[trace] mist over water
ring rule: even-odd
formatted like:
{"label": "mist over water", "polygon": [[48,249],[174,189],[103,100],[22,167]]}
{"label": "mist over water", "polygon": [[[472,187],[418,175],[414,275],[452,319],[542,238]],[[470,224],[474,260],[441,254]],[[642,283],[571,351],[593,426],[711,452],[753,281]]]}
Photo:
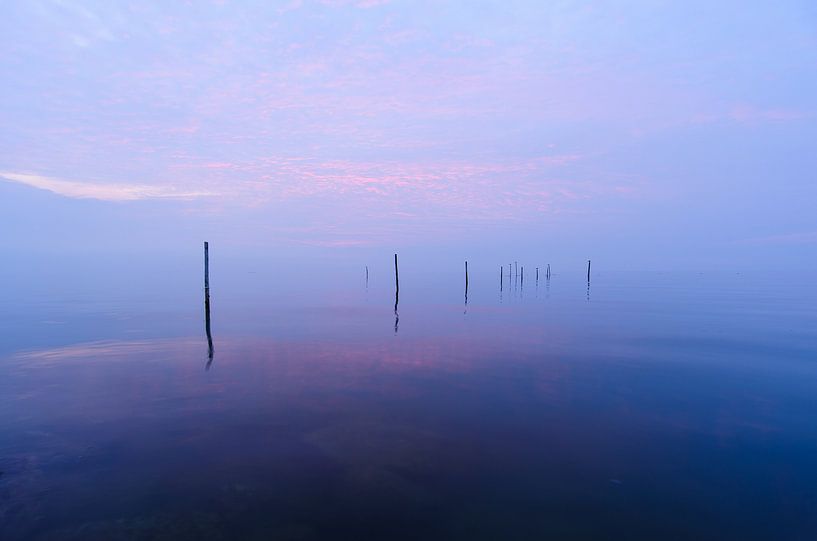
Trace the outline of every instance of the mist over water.
{"label": "mist over water", "polygon": [[535,279],[535,264],[525,263],[525,281],[505,275],[500,292],[499,266],[470,262],[467,305],[463,267],[433,268],[400,258],[399,326],[395,321],[394,277],[390,257],[366,264],[331,267],[291,261],[289,266],[223,260],[211,247],[209,358],[201,261],[133,261],[134,270],[67,272],[62,295],[48,289],[33,275],[4,291],[0,319],[0,533],[4,540],[63,539],[807,539],[817,535],[817,397],[815,289],[807,282],[790,275],[611,272],[596,264],[589,288],[580,262],[572,271],[555,267],[551,280]]}

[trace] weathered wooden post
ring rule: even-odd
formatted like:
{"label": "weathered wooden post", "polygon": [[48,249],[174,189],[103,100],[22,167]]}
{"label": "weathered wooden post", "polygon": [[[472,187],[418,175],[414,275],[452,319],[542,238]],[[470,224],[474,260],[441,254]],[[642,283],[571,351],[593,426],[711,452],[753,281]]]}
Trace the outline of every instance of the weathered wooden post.
{"label": "weathered wooden post", "polygon": [[398,263],[398,259],[397,254],[394,254],[394,258],[395,276],[396,291],[399,292],[399,284]]}
{"label": "weathered wooden post", "polygon": [[587,271],[587,282],[590,283],[591,271],[591,260],[588,260]]}
{"label": "weathered wooden post", "polygon": [[465,305],[467,309],[468,299],[468,263],[469,262],[465,261]]}
{"label": "weathered wooden post", "polygon": [[206,240],[204,243],[204,273],[205,289],[209,289],[209,245]]}
{"label": "weathered wooden post", "polygon": [[397,254],[394,254],[395,276],[395,299],[394,310],[395,318],[394,331],[396,335],[398,331],[399,319],[398,309],[399,299],[399,282],[398,265],[398,261]]}

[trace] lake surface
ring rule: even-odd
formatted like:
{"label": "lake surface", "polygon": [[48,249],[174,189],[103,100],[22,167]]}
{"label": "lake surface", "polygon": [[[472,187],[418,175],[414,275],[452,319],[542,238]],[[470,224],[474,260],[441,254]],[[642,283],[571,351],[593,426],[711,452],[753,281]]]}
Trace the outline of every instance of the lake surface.
{"label": "lake surface", "polygon": [[397,317],[391,268],[385,263],[372,267],[368,285],[361,271],[339,273],[327,284],[318,276],[277,277],[270,267],[213,269],[209,301],[212,354],[205,329],[205,301],[198,266],[154,270],[133,279],[79,273],[67,284],[45,270],[33,269],[0,295],[0,536],[2,540],[233,539],[266,540],[519,540],[564,539],[817,540],[817,307],[814,285],[800,277],[599,272],[588,289],[581,268],[537,280],[529,267],[523,283],[505,278],[500,292],[498,271],[473,265],[466,306],[463,276],[452,271],[424,275],[402,269]]}

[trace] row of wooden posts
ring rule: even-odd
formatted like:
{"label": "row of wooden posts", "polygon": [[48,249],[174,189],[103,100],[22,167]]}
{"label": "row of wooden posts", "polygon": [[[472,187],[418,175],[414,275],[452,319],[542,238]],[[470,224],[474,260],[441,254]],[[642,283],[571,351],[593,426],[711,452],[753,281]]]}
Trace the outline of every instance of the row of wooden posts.
{"label": "row of wooden posts", "polygon": [[[524,283],[524,267],[519,267],[518,262],[514,262],[514,267],[516,270],[516,274],[514,275],[520,277],[520,283]],[[398,262],[397,254],[394,254],[396,288],[399,292]],[[466,259],[465,264],[465,282],[466,292],[467,292],[469,280],[468,275],[468,262]],[[591,278],[591,260],[587,260],[587,282],[589,285]],[[504,267],[500,266],[500,290],[502,290],[504,282]],[[551,269],[550,264],[547,264],[546,271],[546,279],[550,281],[551,275]],[[536,267],[536,280],[538,283],[539,277],[539,267]],[[512,274],[512,266],[509,262],[509,279]],[[368,266],[366,266],[366,279],[368,283]]]}
{"label": "row of wooden posts", "polygon": [[[210,316],[209,275],[209,243],[204,241],[204,273],[205,295],[205,326],[208,343],[208,361],[205,368],[209,369],[213,361],[214,355],[214,347],[211,333]],[[398,333],[399,316],[398,312],[399,292],[399,278],[398,255],[394,253],[395,291],[395,298],[394,311],[395,317],[394,332]],[[468,296],[468,262],[465,260],[465,301],[467,310]],[[524,267],[519,267],[517,262],[514,263],[517,270],[517,275],[520,279],[520,284],[524,283]],[[589,291],[591,263],[588,259],[587,270],[588,296]],[[500,267],[500,292],[503,287],[504,267]],[[549,263],[546,268],[546,279],[550,281],[551,275],[551,269]],[[536,277],[537,283],[539,278],[539,269],[537,266],[536,271]],[[369,273],[366,265],[365,270],[367,284]],[[511,275],[511,264],[509,264],[509,279]]]}
{"label": "row of wooden posts", "polygon": [[[205,289],[209,296],[209,244],[205,240],[204,245],[204,277]],[[509,263],[509,268],[508,277],[512,275],[512,268],[516,268],[516,276],[519,276],[522,283],[524,282],[524,267],[519,267],[518,262],[514,262],[513,266]],[[399,294],[399,280],[398,255],[394,253],[395,289]],[[591,277],[591,260],[587,260],[587,282],[590,283]],[[504,267],[500,266],[500,288],[502,289],[504,282]],[[468,287],[468,262],[465,260],[465,280],[466,290]],[[547,264],[545,276],[548,281],[551,277],[551,269],[550,264]],[[367,265],[365,271],[366,281],[368,282],[369,273]],[[539,276],[539,267],[536,267],[536,279],[538,282]]]}
{"label": "row of wooden posts", "polygon": [[[209,243],[204,241],[204,274],[205,296],[205,327],[208,345],[208,360],[206,364],[206,369],[210,370],[214,357],[214,349],[211,331],[210,310],[209,279]],[[395,291],[395,296],[394,313],[395,317],[394,328],[395,335],[398,331],[399,321],[398,305],[399,301],[399,278],[398,255],[394,253]],[[465,303],[467,311],[468,299],[468,286],[469,282],[468,273],[468,262],[465,260]],[[519,267],[516,261],[517,275],[520,279],[520,285],[524,280],[524,267]],[[587,272],[588,294],[589,300],[590,268],[591,261],[588,260]],[[500,267],[500,292],[503,286],[504,267]],[[551,274],[551,269],[549,263],[546,269],[546,279],[550,280]],[[365,269],[367,285],[369,274],[367,265]],[[537,283],[539,278],[539,269],[537,266],[536,271],[536,277]],[[509,263],[509,279],[511,274],[511,266]]]}

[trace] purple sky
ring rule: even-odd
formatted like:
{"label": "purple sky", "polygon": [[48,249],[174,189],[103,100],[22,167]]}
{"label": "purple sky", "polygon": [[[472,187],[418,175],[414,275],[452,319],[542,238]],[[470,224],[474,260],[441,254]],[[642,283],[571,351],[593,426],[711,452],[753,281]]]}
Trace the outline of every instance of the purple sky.
{"label": "purple sky", "polygon": [[720,266],[761,261],[817,266],[817,4],[811,1],[483,1],[379,0],[155,2],[134,1],[6,0],[0,4],[0,224],[0,248],[13,251],[109,250],[124,243],[139,250],[168,249],[205,240],[246,249],[396,250],[423,247],[445,253],[481,253],[500,262],[544,251],[579,260],[599,257],[613,267]]}

